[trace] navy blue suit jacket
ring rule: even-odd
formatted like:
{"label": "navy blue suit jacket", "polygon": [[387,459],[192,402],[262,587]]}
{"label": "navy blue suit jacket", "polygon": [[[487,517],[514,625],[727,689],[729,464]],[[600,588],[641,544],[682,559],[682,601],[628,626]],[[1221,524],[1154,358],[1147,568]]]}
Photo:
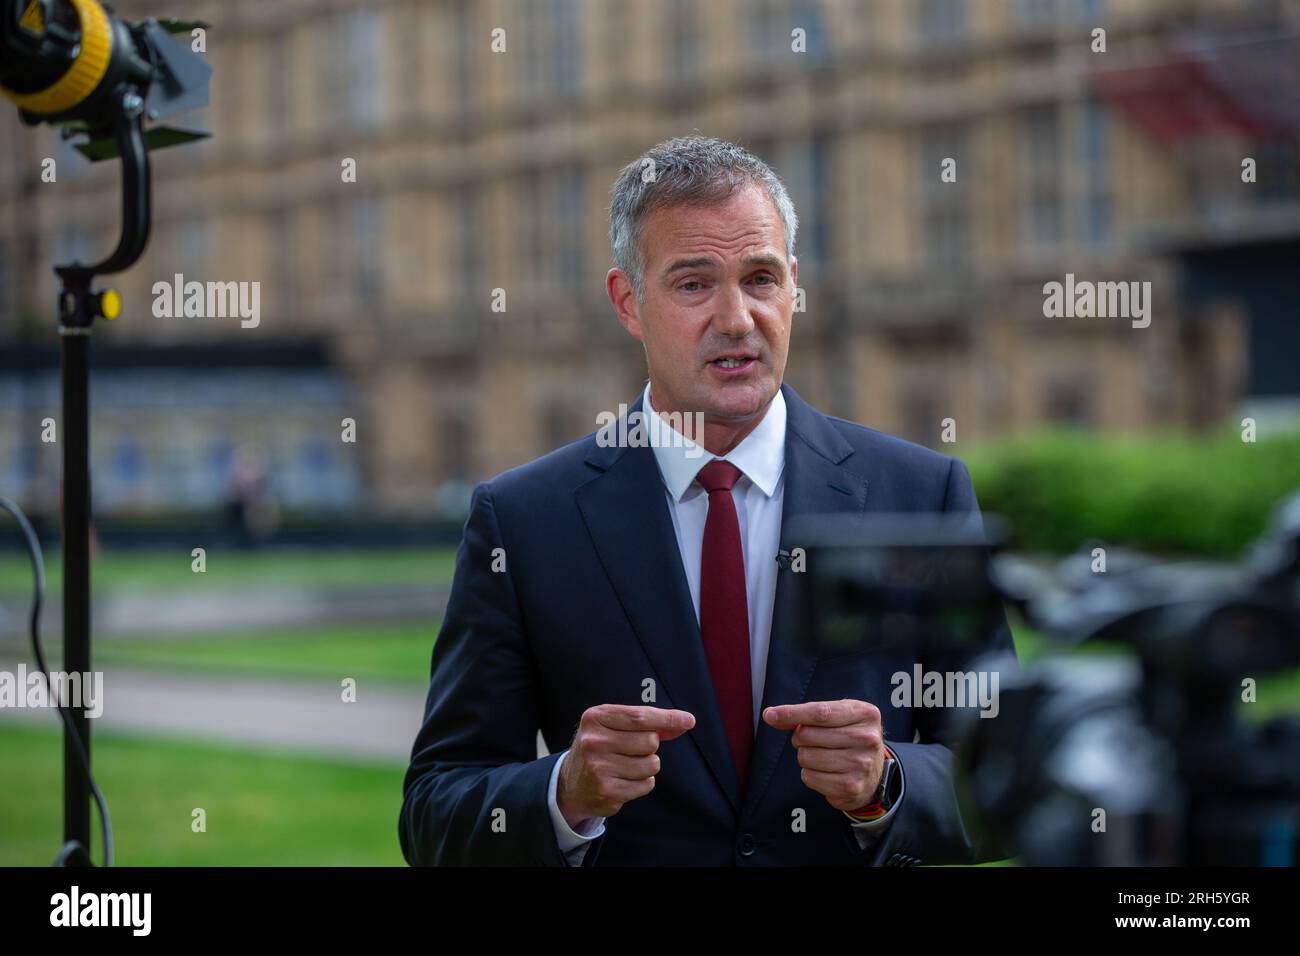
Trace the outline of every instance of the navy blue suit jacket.
{"label": "navy blue suit jacket", "polygon": [[[588,847],[582,865],[858,865],[971,862],[980,856],[960,818],[951,777],[952,753],[943,740],[936,710],[888,707],[891,673],[912,670],[913,660],[883,659],[876,650],[817,658],[788,635],[788,571],[780,573],[762,705],[854,698],[877,702],[889,745],[902,765],[907,791],[887,832],[863,851],[846,817],[803,783],[789,733],[759,723],[750,780],[743,799],[721,722],[657,463],[649,447],[602,447],[592,435],[476,487],[443,623],[434,647],[426,709],[405,779],[399,831],[404,858],[413,865],[456,864],[564,865],[545,800],[552,767],[571,741],[584,709],[602,703],[640,705],[644,679],[655,679],[658,705],[695,714],[695,729],[660,746],[661,766],[654,789],[606,820],[606,832]],[[979,512],[968,472],[960,461],[849,422],[822,415],[783,385],[788,410],[783,524],[795,513]],[[990,638],[990,648],[1011,649],[1006,627]],[[536,758],[539,727],[551,755]],[[798,833],[791,823],[802,807],[807,828]],[[505,559],[505,572],[493,570],[494,557]]]}

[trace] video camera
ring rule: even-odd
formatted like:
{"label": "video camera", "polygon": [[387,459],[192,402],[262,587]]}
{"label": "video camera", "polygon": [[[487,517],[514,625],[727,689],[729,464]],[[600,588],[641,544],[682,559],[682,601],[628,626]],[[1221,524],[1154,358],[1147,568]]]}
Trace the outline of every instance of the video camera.
{"label": "video camera", "polygon": [[[1300,844],[1300,715],[1285,714],[1268,721],[1243,720],[1260,677],[1300,667],[1300,492],[1279,508],[1271,529],[1240,565],[1163,564],[1135,552],[1112,550],[1102,571],[1091,548],[1048,568],[1006,553],[1003,524],[931,515],[803,519],[793,525],[789,540],[801,542],[807,572],[794,576],[800,639],[811,653],[838,654],[849,648],[884,648],[891,659],[944,660],[963,669],[997,671],[1001,679],[996,719],[967,707],[949,707],[945,740],[953,741],[963,816],[981,842],[1002,847],[1026,865],[1295,865]],[[1110,649],[1110,654],[1058,653],[1024,669],[1012,658],[979,656],[1003,618],[1003,604],[1011,605],[1059,651]]]}

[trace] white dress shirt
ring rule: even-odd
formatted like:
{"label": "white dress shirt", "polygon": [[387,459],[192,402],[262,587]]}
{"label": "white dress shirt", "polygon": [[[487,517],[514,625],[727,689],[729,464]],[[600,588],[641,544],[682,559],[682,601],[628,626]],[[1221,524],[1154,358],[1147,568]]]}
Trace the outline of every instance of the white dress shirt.
{"label": "white dress shirt", "polygon": [[[754,727],[757,731],[764,686],[777,579],[784,490],[784,466],[787,410],[783,395],[778,391],[760,423],[733,449],[723,457],[743,473],[732,488],[742,542],[749,622]],[[676,440],[661,440],[652,447],[661,476],[697,621],[699,617],[702,544],[708,509],[708,495],[694,479],[701,468],[716,457],[674,432]],[[556,803],[557,781],[567,750],[556,763],[549,782],[548,805],[561,850],[571,865],[579,865],[589,842],[604,833],[604,817],[581,821],[579,832],[568,826]],[[883,831],[901,802],[901,797],[880,820],[851,823],[865,848],[873,831]],[[646,417],[655,415],[648,383],[642,397]],[[667,437],[671,432],[666,426],[661,433]]]}

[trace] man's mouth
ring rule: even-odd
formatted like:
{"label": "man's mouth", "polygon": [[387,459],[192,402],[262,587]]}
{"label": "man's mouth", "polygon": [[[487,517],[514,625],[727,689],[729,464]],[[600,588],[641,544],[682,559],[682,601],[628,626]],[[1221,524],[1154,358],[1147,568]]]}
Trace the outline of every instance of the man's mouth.
{"label": "man's mouth", "polygon": [[751,373],[757,365],[757,358],[747,355],[729,355],[716,358],[707,363],[715,379],[720,382],[735,381],[748,381]]}
{"label": "man's mouth", "polygon": [[745,355],[733,355],[720,357],[712,360],[708,363],[720,369],[731,370],[740,369],[746,367],[755,361],[754,357]]}

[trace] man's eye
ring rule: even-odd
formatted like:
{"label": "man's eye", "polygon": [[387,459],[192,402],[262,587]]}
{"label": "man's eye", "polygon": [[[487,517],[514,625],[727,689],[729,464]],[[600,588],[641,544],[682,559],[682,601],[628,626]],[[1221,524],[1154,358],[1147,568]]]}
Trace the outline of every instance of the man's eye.
{"label": "man's eye", "polygon": [[763,273],[756,277],[756,281],[765,279],[770,281],[770,283],[774,283],[776,281],[774,276],[769,273]]}
{"label": "man's eye", "polygon": [[697,290],[688,287],[694,286],[702,288],[702,283],[697,280],[689,280],[681,284],[680,288],[684,291],[692,292]]}

